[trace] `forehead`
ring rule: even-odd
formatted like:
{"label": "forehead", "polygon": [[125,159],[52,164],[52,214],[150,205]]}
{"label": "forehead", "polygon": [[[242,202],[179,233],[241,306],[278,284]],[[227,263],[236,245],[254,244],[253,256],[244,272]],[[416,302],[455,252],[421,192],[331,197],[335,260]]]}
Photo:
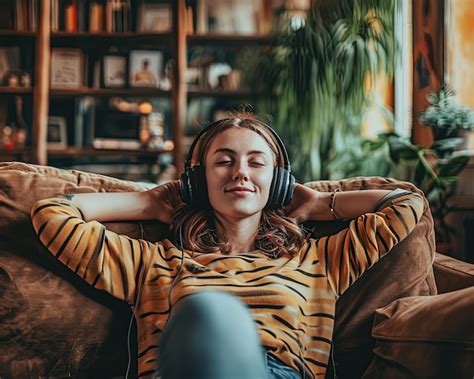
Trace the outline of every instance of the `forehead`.
{"label": "forehead", "polygon": [[264,138],[256,132],[246,128],[230,128],[215,136],[210,145],[208,151],[211,154],[217,150],[224,148],[233,150],[237,152],[257,151],[261,151],[265,154],[272,155],[272,150]]}

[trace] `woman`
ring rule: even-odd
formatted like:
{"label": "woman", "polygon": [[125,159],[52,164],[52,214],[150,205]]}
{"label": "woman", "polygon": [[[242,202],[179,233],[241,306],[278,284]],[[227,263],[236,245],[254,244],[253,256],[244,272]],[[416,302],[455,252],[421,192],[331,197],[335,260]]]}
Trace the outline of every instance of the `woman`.
{"label": "woman", "polygon": [[[356,280],[414,228],[422,213],[423,203],[420,196],[404,191],[375,190],[322,193],[297,184],[288,189],[290,202],[281,210],[268,203],[274,192],[275,175],[286,168],[285,153],[269,127],[248,114],[238,114],[207,127],[195,147],[179,187],[174,183],[141,193],[81,194],[66,199],[58,198],[39,201],[32,209],[32,220],[39,237],[49,251],[87,282],[129,303],[137,320],[139,377],[161,376],[165,378],[309,378],[325,375],[330,355],[336,300]],[[175,241],[165,240],[155,244],[118,235],[106,230],[98,221],[151,219],[170,223]],[[316,240],[306,236],[298,225],[307,220],[331,220],[340,218],[352,220],[348,228],[334,235]],[[187,202],[204,187],[197,203],[182,204],[174,209],[178,191]],[[190,179],[195,185],[186,188]]]}

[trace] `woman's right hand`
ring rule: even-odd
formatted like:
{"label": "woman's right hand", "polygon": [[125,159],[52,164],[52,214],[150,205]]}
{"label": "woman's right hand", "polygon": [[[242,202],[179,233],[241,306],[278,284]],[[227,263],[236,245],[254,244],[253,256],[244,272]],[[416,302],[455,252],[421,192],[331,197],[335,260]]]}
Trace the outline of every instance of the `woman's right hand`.
{"label": "woman's right hand", "polygon": [[171,223],[174,210],[182,203],[179,193],[179,186],[180,188],[179,180],[175,180],[161,185],[150,190],[146,191],[152,208],[150,213],[154,219],[167,224]]}

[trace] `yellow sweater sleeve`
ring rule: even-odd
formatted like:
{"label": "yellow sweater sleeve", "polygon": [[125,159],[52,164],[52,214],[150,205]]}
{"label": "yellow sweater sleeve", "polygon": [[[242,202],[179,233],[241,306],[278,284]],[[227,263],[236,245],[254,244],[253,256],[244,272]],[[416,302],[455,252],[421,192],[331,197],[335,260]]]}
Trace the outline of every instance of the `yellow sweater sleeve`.
{"label": "yellow sweater sleeve", "polygon": [[383,208],[373,213],[367,213],[351,221],[348,227],[336,234],[318,239],[315,242],[320,262],[326,272],[330,284],[337,296],[342,295],[363,273],[369,269],[412,231],[420,219],[423,212],[423,199],[417,194],[405,192],[388,202],[384,201]]}
{"label": "yellow sweater sleeve", "polygon": [[96,221],[85,222],[79,209],[71,202],[65,199],[53,198],[38,201],[33,207],[31,213],[33,226],[40,240],[52,255],[92,286],[105,291],[122,300],[126,301],[130,304],[134,304],[137,291],[137,285],[142,279],[152,251],[157,249],[155,245],[145,241],[133,239],[106,230],[105,226]]}

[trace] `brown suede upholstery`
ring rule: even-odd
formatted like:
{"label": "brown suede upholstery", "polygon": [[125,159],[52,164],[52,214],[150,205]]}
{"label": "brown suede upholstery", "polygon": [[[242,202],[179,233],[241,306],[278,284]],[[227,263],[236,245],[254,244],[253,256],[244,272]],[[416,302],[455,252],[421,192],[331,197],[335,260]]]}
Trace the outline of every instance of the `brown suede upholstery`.
{"label": "brown suede upholstery", "polygon": [[[0,163],[0,352],[0,377],[68,376],[101,377],[123,377],[128,365],[127,335],[130,319],[128,306],[106,294],[92,289],[54,259],[37,240],[32,228],[29,214],[31,207],[37,200],[66,193],[102,191],[139,191],[144,189],[133,183],[94,174],[16,163]],[[334,338],[336,369],[339,377],[356,377],[361,375],[369,365],[373,356],[372,350],[375,340],[370,335],[375,309],[386,306],[396,299],[412,296],[437,294],[432,267],[434,248],[433,223],[427,204],[425,212],[415,230],[386,257],[361,278],[338,300]],[[309,186],[326,192],[338,186],[343,190],[373,188],[401,188],[417,191],[411,184],[380,178],[359,178],[338,182],[312,182]],[[156,222],[137,223],[124,222],[107,224],[107,228],[120,233],[155,241],[163,237],[167,231],[165,226]],[[345,225],[338,223],[317,223],[308,226],[315,228],[315,234],[330,233]],[[132,358],[136,353],[132,327]],[[132,371],[136,360],[132,359]]]}
{"label": "brown suede upholstery", "polygon": [[468,287],[460,290],[434,296],[417,296],[400,299],[383,308],[377,310],[372,331],[373,337],[377,339],[376,346],[374,350],[375,356],[363,378],[384,378],[388,379],[405,378],[472,378],[474,371],[474,328],[472,327],[474,314],[474,287]]}
{"label": "brown suede upholstery", "polygon": [[433,266],[438,290],[439,293],[444,293],[453,291],[471,286],[474,286],[474,265],[469,263],[459,261],[451,257],[440,254],[436,254],[435,262]]}
{"label": "brown suede upholstery", "polygon": [[[347,378],[360,377],[368,366],[373,356],[372,351],[374,340],[370,334],[375,309],[382,307],[399,298],[420,295],[436,295],[436,286],[433,274],[432,265],[435,250],[434,243],[433,222],[427,201],[425,201],[425,211],[418,224],[410,235],[398,245],[374,267],[366,273],[336,302],[336,318],[333,342],[333,351],[336,373],[339,378]],[[309,187],[322,191],[331,191],[338,187],[344,191],[351,190],[374,189],[390,189],[401,188],[423,194],[415,186],[410,183],[396,181],[392,179],[374,178],[357,178],[334,182],[323,181],[307,183]],[[324,223],[324,234],[332,232],[328,228],[328,223]],[[318,229],[321,225],[317,224],[313,226],[318,234]]]}

